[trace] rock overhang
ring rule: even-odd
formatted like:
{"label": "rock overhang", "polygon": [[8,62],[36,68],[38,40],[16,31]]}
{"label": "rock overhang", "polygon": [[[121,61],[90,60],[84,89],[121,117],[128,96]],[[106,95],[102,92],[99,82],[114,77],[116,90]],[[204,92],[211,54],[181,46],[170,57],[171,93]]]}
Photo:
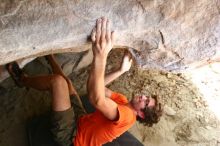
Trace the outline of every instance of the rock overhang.
{"label": "rock overhang", "polygon": [[46,55],[51,53],[74,52],[79,52],[87,50],[91,48],[91,43],[87,40],[95,23],[96,19],[102,16],[106,16],[111,20],[113,28],[117,34],[117,39],[114,47],[122,47],[133,48],[136,50],[130,49],[138,65],[143,68],[164,70],[169,71],[183,71],[190,67],[191,64],[211,59],[219,54],[220,42],[220,2],[214,0],[208,1],[204,0],[191,2],[186,0],[168,1],[158,1],[160,0],[148,1],[143,0],[135,1],[131,1],[123,0],[119,1],[103,0],[98,1],[92,0],[81,1],[67,0],[60,0],[56,1],[48,0],[18,0],[10,1],[4,0],[1,2],[0,19],[0,64],[5,64],[12,61],[24,58],[36,57]]}

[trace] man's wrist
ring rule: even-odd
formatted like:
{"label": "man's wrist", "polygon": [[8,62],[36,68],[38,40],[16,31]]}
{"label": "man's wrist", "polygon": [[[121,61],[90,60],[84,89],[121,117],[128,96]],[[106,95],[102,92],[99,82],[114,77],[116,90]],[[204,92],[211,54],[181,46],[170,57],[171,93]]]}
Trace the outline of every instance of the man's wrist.
{"label": "man's wrist", "polygon": [[120,66],[119,71],[121,74],[122,74],[126,72],[127,71],[124,71]]}
{"label": "man's wrist", "polygon": [[102,61],[103,60],[107,60],[107,54],[94,54],[94,59]]}
{"label": "man's wrist", "polygon": [[95,62],[93,63],[99,67],[104,66],[106,65],[107,57],[101,56],[94,56],[93,62]]}

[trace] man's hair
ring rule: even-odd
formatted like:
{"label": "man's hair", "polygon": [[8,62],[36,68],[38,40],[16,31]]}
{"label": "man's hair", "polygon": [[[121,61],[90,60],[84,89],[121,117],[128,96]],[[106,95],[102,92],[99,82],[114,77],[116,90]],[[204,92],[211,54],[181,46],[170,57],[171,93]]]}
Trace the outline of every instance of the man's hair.
{"label": "man's hair", "polygon": [[153,107],[147,107],[147,106],[143,109],[142,110],[144,113],[145,117],[144,119],[138,116],[137,115],[137,120],[141,123],[142,123],[146,126],[150,127],[154,126],[152,125],[155,124],[159,122],[161,115],[162,117],[162,112],[161,103],[158,102],[157,97],[158,96],[152,95],[154,96],[150,96],[155,100],[155,106]]}

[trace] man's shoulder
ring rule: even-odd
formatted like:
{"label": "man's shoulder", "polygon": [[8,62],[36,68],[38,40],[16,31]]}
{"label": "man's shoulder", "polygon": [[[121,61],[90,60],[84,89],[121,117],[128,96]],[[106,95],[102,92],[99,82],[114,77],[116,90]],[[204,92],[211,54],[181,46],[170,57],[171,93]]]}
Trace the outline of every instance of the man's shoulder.
{"label": "man's shoulder", "polygon": [[114,92],[113,92],[110,98],[118,104],[127,104],[128,102],[128,101],[127,97],[120,93]]}
{"label": "man's shoulder", "polygon": [[119,117],[117,121],[115,123],[124,125],[124,124],[128,126],[131,125],[133,125],[136,120],[136,117],[132,109],[130,108],[126,105],[120,105],[119,103],[118,108],[118,112],[119,116],[118,114]]}

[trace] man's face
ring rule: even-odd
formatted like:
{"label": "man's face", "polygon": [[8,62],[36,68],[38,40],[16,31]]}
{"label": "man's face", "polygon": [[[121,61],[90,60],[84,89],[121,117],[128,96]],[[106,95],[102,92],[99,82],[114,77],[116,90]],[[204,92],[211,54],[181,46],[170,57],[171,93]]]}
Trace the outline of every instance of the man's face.
{"label": "man's face", "polygon": [[142,95],[136,95],[132,98],[131,103],[133,107],[136,111],[139,116],[143,118],[144,114],[143,115],[142,108],[143,110],[146,106],[150,108],[155,106],[155,101],[156,103],[155,99],[152,98],[148,96]]}

